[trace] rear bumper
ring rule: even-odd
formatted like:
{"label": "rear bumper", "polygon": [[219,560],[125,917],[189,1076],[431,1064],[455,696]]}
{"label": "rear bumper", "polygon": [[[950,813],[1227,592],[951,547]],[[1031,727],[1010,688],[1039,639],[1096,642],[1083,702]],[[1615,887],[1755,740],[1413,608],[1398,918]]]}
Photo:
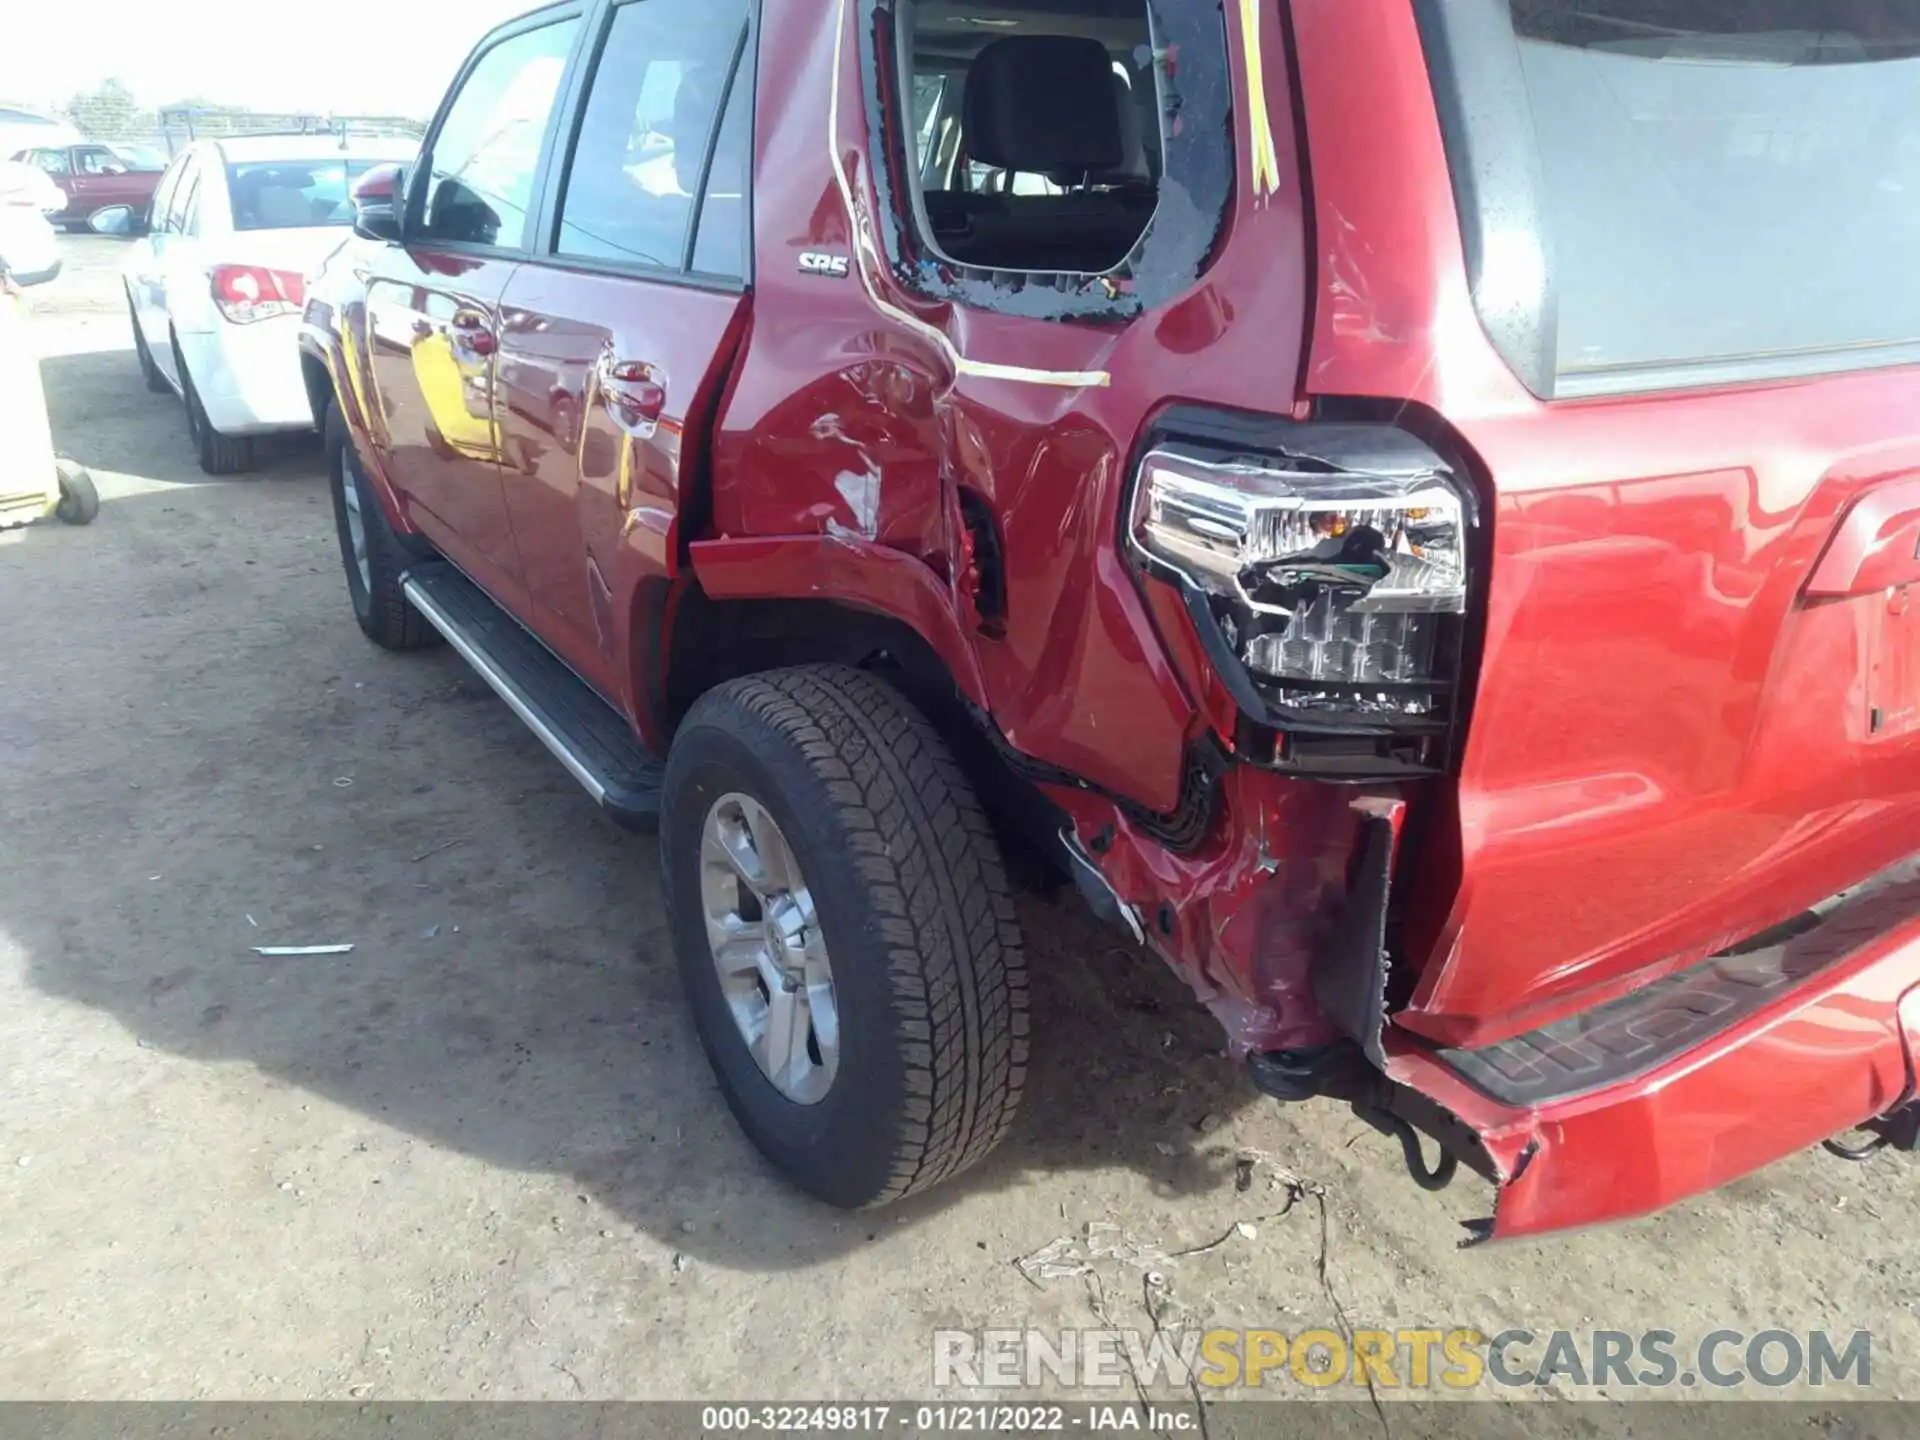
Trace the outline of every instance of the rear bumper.
{"label": "rear bumper", "polygon": [[179,335],[180,346],[201,401],[215,429],[232,436],[312,428],[313,416],[300,365],[299,315],[286,315],[245,325],[221,323],[208,332]]}
{"label": "rear bumper", "polygon": [[[1920,860],[1908,862],[1840,900],[1818,923],[1774,945],[1704,962],[1691,989],[1656,993],[1582,1033],[1557,1026],[1478,1054],[1485,1063],[1472,1065],[1389,1032],[1388,1076],[1442,1105],[1478,1134],[1501,1186],[1488,1234],[1502,1239],[1640,1215],[1721,1185],[1899,1106],[1914,1095],[1914,1041],[1920,1034]],[[1676,1051],[1667,1040],[1705,1032]]]}

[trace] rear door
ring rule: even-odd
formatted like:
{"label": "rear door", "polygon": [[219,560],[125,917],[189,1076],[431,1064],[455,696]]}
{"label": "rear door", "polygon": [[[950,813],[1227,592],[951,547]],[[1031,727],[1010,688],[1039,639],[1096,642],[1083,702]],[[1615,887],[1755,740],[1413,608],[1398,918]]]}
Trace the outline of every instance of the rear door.
{"label": "rear door", "polygon": [[388,471],[415,524],[453,561],[502,601],[517,608],[525,601],[498,468],[499,430],[494,384],[502,292],[526,253],[536,180],[552,134],[567,70],[582,29],[582,5],[544,10],[490,36],[464,67],[425,145],[410,188],[403,243],[387,246],[374,260],[368,287],[367,324],[375,395],[389,440]]}
{"label": "rear door", "polygon": [[[202,150],[191,172],[185,176],[169,207],[168,221],[158,265],[167,325],[174,335],[204,334],[218,324],[218,313],[213,306],[205,216],[210,209],[217,212],[222,208],[223,168],[218,150]],[[169,342],[165,364],[171,366],[176,362]]]}
{"label": "rear door", "polygon": [[105,146],[80,146],[71,151],[74,173],[75,194],[83,203],[81,208],[88,213],[109,205],[122,204],[137,205],[146,193],[146,181],[131,172],[125,160]]}
{"label": "rear door", "polygon": [[191,308],[192,298],[184,292],[191,275],[192,219],[197,213],[198,194],[206,159],[200,150],[191,150],[182,155],[177,175],[172,178],[164,212],[156,208],[134,283],[142,295],[141,310],[143,331],[156,363],[178,386],[180,377],[173,341],[175,304]]}
{"label": "rear door", "polygon": [[745,311],[753,61],[747,0],[628,0],[607,11],[596,66],[574,86],[581,98],[564,162],[555,164],[542,212],[540,260],[517,269],[505,289],[500,336],[499,389],[505,493],[539,632],[580,674],[616,700],[625,684],[635,588],[673,573],[683,489],[704,461],[703,447]]}
{"label": "rear door", "polygon": [[145,216],[147,232],[132,241],[124,272],[135,324],[139,327],[142,336],[159,361],[156,337],[165,339],[164,314],[161,308],[157,258],[167,211],[184,175],[194,162],[190,152],[174,158],[161,178]]}

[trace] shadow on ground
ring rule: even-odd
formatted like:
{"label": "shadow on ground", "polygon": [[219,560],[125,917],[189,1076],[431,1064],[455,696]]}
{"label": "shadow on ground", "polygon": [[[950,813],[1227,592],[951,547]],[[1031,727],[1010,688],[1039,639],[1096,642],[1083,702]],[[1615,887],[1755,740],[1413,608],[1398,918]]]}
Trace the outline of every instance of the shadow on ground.
{"label": "shadow on ground", "polygon": [[[89,468],[125,473],[168,484],[223,482],[234,478],[209,476],[200,470],[187,430],[184,408],[176,394],[147,391],[131,349],[85,351],[49,356],[41,361],[42,380],[61,453]],[[318,451],[317,436],[291,434],[260,437],[256,441],[257,467],[252,473],[266,480],[312,473]]]}
{"label": "shadow on ground", "polygon": [[[368,1118],[362,1142],[327,1161],[335,1193],[392,1176],[409,1137],[515,1171],[556,1173],[672,1247],[725,1267],[774,1270],[811,1264],[864,1243],[879,1221],[814,1205],[774,1178],[733,1128],[688,1021],[666,936],[653,843],[617,831],[488,690],[448,651],[397,657],[371,648],[352,623],[318,462],[294,456],[277,481],[169,488],[109,501],[93,528],[32,532],[0,558],[0,609],[19,633],[47,637],[10,658],[0,714],[0,811],[11,817],[0,863],[0,950],[18,949],[35,988],[113,1014],[126,1043],[208,1062],[241,1062]],[[889,1212],[888,1223],[924,1221],[963,1196],[1021,1186],[1033,1171],[1133,1166],[1170,1198],[1233,1185],[1232,1159],[1199,1153],[1208,1120],[1260,1102],[1221,1053],[1217,1026],[1161,964],[1089,917],[1071,894],[1022,903],[1033,977],[1035,1053],[1023,1117],[1009,1144],[967,1177]],[[144,394],[135,377],[126,406],[161,437],[85,433],[84,416],[55,406],[61,441],[86,463],[180,481],[195,478],[171,398]],[[125,364],[124,353],[49,361],[51,389]],[[348,956],[267,960],[251,946],[351,941]]]}

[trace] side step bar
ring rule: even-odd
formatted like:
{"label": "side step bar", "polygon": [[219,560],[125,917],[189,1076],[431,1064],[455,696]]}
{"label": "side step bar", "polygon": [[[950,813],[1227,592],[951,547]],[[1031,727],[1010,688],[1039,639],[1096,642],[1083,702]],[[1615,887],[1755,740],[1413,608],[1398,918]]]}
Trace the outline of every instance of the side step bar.
{"label": "side step bar", "polygon": [[629,828],[649,833],[658,829],[663,765],[636,740],[626,719],[494,601],[446,561],[433,561],[409,568],[401,584],[409,601],[477,671],[614,820]]}

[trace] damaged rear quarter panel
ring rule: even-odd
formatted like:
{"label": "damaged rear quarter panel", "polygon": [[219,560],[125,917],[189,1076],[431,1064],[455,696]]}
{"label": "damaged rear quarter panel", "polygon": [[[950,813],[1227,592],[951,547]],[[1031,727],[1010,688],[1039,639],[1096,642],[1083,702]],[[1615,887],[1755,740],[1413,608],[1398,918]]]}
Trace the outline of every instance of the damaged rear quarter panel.
{"label": "damaged rear quarter panel", "polygon": [[1048,786],[1049,794],[1072,819],[1080,844],[1096,856],[1118,899],[1136,909],[1149,943],[1177,970],[1224,1026],[1231,1055],[1310,1048],[1338,1040],[1343,1034],[1315,996],[1315,967],[1327,960],[1364,963],[1380,957],[1333,954],[1349,904],[1361,831],[1371,817],[1387,816],[1398,825],[1402,798],[1394,791],[1299,781],[1236,764],[1220,780],[1212,822],[1200,842],[1184,854],[1171,851],[1108,800],[1079,790]]}
{"label": "damaged rear quarter panel", "polygon": [[[1307,279],[1301,179],[1289,132],[1277,135],[1277,168],[1257,196],[1247,182],[1230,77],[1245,70],[1242,33],[1219,2],[1151,5],[1164,36],[1176,37],[1167,117],[1173,178],[1122,287],[1094,278],[1059,284],[929,262],[906,216],[880,106],[893,9],[885,0],[841,0],[820,17],[791,7],[768,10],[762,31],[756,136],[755,321],[715,450],[711,533],[719,537],[844,535],[911,555],[948,594],[945,641],[975,650],[992,720],[1018,750],[1154,811],[1178,805],[1186,746],[1204,725],[1117,547],[1119,513],[1137,440],[1158,408],[1182,400],[1286,414],[1295,401],[1306,322]],[[1005,618],[985,634],[953,580],[965,569],[954,518],[961,485],[981,496],[999,528],[1008,584]],[[1264,7],[1257,32],[1272,116],[1291,115],[1283,34],[1275,7]],[[850,254],[847,278],[802,271],[801,254]],[[1031,371],[1103,379],[1083,383],[1028,379]]]}

